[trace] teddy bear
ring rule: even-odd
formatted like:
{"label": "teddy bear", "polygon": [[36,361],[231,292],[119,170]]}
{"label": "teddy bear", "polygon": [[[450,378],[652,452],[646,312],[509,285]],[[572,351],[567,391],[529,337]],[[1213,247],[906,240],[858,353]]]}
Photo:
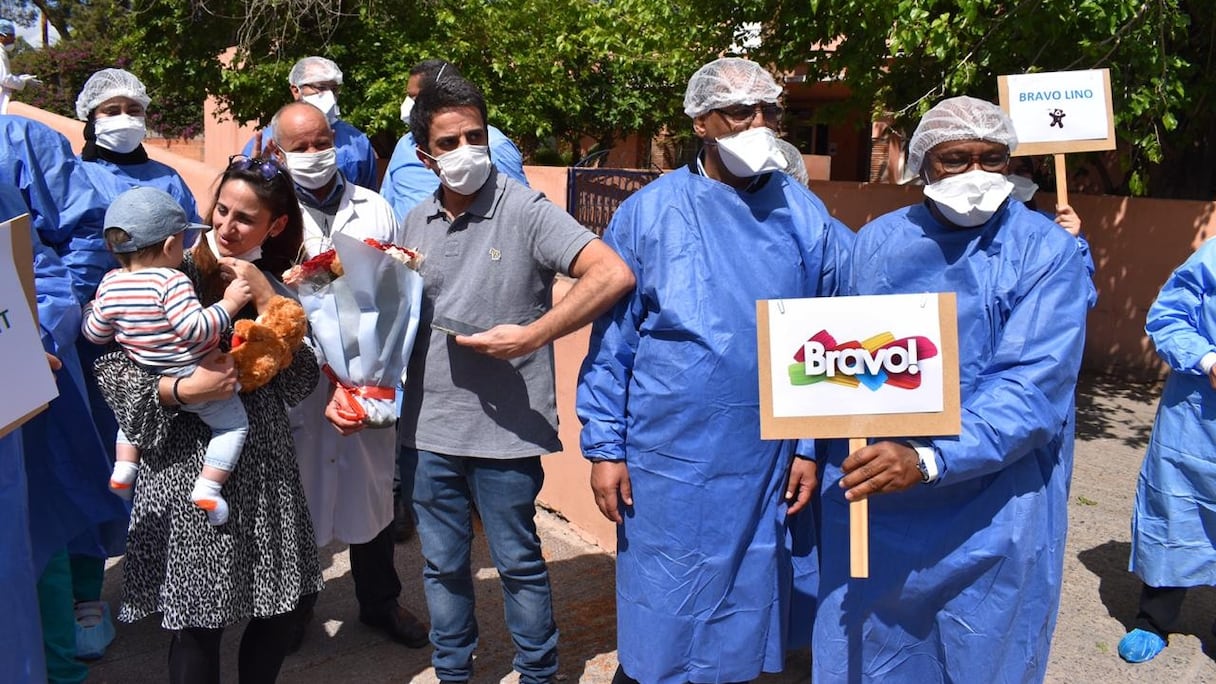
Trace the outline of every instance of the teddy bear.
{"label": "teddy bear", "polygon": [[242,319],[235,322],[231,349],[242,393],[247,393],[265,385],[282,369],[290,365],[295,351],[300,347],[307,330],[307,321],[303,308],[296,300],[276,294],[255,320]]}

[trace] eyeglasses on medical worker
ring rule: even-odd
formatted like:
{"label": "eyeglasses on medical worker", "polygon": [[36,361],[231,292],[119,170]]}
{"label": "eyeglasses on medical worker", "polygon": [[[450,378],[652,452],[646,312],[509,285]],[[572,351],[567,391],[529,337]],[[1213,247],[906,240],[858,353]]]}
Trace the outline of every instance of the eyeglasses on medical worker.
{"label": "eyeglasses on medical worker", "polygon": [[334,82],[322,82],[318,83],[308,83],[297,86],[300,91],[305,95],[310,95],[325,91],[329,91],[337,95],[340,93],[341,86]]}
{"label": "eyeglasses on medical worker", "polygon": [[785,111],[779,104],[762,102],[753,104],[740,104],[714,109],[719,113],[731,124],[736,127],[749,126],[754,120],[756,115],[760,114],[766,123],[778,123]]}
{"label": "eyeglasses on medical worker", "polygon": [[251,158],[242,154],[237,154],[229,157],[228,164],[228,171],[244,171],[252,169],[260,173],[265,181],[269,181],[284,170],[282,165],[273,157],[265,157]]}
{"label": "eyeglasses on medical worker", "polygon": [[978,154],[973,154],[965,152],[949,152],[939,155],[933,155],[933,159],[939,168],[944,172],[954,174],[965,172],[976,163],[983,170],[989,172],[1003,172],[1011,157],[1008,150],[1002,151],[989,151]]}

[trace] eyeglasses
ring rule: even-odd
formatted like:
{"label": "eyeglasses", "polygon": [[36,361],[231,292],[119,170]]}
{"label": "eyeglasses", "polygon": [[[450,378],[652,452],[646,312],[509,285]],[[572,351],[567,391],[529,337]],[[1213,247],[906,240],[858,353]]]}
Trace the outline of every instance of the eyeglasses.
{"label": "eyeglasses", "polygon": [[964,172],[977,163],[982,170],[990,172],[1002,172],[1010,160],[1010,153],[1006,151],[990,151],[977,154],[972,154],[965,152],[949,152],[943,155],[934,155],[933,158],[942,171],[951,174]]}
{"label": "eyeglasses", "polygon": [[727,121],[736,126],[745,126],[751,124],[758,112],[766,122],[778,122],[783,114],[783,108],[775,103],[757,103],[752,105],[744,104],[734,105],[713,110],[722,115]]}
{"label": "eyeglasses", "polygon": [[310,83],[298,85],[298,88],[302,91],[306,89],[310,89],[316,92],[330,91],[336,95],[339,93],[341,86],[334,82],[321,82],[319,83]]}
{"label": "eyeglasses", "polygon": [[259,173],[265,181],[269,181],[285,170],[275,157],[265,157],[251,158],[242,154],[229,156],[227,171],[244,171],[253,170]]}

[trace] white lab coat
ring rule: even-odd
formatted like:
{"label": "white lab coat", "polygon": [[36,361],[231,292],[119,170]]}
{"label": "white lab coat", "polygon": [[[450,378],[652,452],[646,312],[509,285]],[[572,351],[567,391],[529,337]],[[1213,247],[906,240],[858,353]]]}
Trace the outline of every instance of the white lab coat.
{"label": "white lab coat", "polygon": [[[393,485],[396,454],[396,428],[366,429],[348,437],[341,436],[323,416],[330,382],[323,374],[318,387],[301,403],[289,411],[301,479],[313,521],[318,547],[336,540],[349,544],[369,542],[393,520]],[[401,227],[390,205],[376,193],[348,181],[329,234],[340,233],[359,238],[372,238],[401,245],[403,238]],[[332,247],[317,221],[304,210],[304,242],[309,258]]]}
{"label": "white lab coat", "polygon": [[25,88],[25,81],[18,76],[11,73],[9,57],[6,51],[0,50],[0,114],[7,113],[9,101],[12,93]]}

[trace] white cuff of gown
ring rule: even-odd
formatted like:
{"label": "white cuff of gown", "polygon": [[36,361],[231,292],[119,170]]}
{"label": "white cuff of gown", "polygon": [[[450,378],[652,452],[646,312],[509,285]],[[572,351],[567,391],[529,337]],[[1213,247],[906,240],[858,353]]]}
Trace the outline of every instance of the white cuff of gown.
{"label": "white cuff of gown", "polygon": [[908,444],[915,450],[921,463],[923,463],[925,468],[923,472],[927,475],[926,484],[930,484],[936,481],[940,476],[943,469],[937,451],[931,444],[918,440],[908,440]]}
{"label": "white cuff of gown", "polygon": [[1216,352],[1208,352],[1199,361],[1198,366],[1204,375],[1210,374],[1212,368],[1216,363]]}

